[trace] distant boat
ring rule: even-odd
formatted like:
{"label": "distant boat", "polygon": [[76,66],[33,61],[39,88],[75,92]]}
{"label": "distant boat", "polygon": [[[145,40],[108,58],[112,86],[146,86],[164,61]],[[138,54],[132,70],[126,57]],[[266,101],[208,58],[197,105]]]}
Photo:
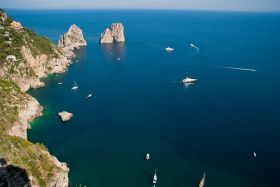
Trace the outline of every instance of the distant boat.
{"label": "distant boat", "polygon": [[146,160],[149,160],[150,158],[150,154],[148,152],[146,155]]}
{"label": "distant boat", "polygon": [[155,170],[154,177],[153,176],[153,181],[154,187],[157,182],[157,178],[156,169]]}
{"label": "distant boat", "polygon": [[117,59],[119,62],[121,60],[119,56]]}
{"label": "distant boat", "polygon": [[70,89],[73,90],[77,90],[78,88],[78,86],[75,80],[74,82],[74,86]]}
{"label": "distant boat", "polygon": [[255,157],[257,156],[255,151],[253,154],[254,158]]}
{"label": "distant boat", "polygon": [[192,83],[196,81],[197,81],[197,79],[193,79],[193,78],[186,77],[186,78],[181,81],[181,82],[185,84]]}
{"label": "distant boat", "polygon": [[205,178],[205,173],[204,171],[203,177],[200,181],[199,183],[199,187],[204,187],[205,185],[205,181],[206,183]]}
{"label": "distant boat", "polygon": [[58,85],[62,85],[64,83],[60,82],[59,81]]}
{"label": "distant boat", "polygon": [[192,43],[188,44],[191,45],[189,46],[198,50],[200,49]]}
{"label": "distant boat", "polygon": [[86,98],[88,98],[92,97],[93,94],[91,92],[89,95],[88,94]]}
{"label": "distant boat", "polygon": [[171,51],[169,52],[174,51],[174,48],[168,47],[164,49],[167,51]]}

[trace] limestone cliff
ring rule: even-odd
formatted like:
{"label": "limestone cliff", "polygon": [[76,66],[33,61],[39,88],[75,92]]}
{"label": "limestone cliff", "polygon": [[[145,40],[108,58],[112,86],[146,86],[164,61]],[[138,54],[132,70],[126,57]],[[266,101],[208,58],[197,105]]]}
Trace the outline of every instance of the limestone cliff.
{"label": "limestone cliff", "polygon": [[75,53],[74,53],[76,49],[80,49],[79,48],[87,45],[87,44],[83,36],[83,32],[82,31],[77,25],[73,24],[74,25],[71,25],[69,29],[65,34],[61,35],[59,40],[58,44],[63,50],[68,58],[73,58]]}
{"label": "limestone cliff", "polygon": [[[44,86],[44,83],[40,80],[49,74],[65,72],[71,62],[71,59],[74,55],[74,51],[80,47],[86,45],[82,32],[77,26],[73,25],[66,34],[61,37],[61,41],[59,46],[55,45],[46,38],[38,35],[29,29],[22,27],[21,23],[14,21],[6,15],[7,14],[0,8],[0,115],[0,159],[6,159],[7,166],[0,167],[0,170],[5,172],[0,172],[0,179],[5,178],[8,171],[12,168],[19,168],[27,172],[28,182],[31,186],[37,186],[64,187],[68,186],[68,174],[69,170],[66,164],[60,162],[53,156],[48,151],[43,145],[30,143],[27,139],[27,130],[29,126],[28,122],[41,115],[43,109],[36,99],[25,93],[29,89]],[[12,60],[8,60],[7,56],[12,56]]]}
{"label": "limestone cliff", "polygon": [[124,28],[122,24],[123,23],[112,23],[111,27],[110,28],[106,28],[106,30],[101,34],[100,41],[101,44],[106,44],[116,42],[123,42],[125,41],[124,32]]}

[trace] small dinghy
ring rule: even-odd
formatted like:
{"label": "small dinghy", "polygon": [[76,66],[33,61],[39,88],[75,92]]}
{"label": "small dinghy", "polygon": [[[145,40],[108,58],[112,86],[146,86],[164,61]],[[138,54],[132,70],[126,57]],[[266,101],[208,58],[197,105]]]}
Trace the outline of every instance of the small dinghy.
{"label": "small dinghy", "polygon": [[74,80],[74,86],[70,89],[73,90],[77,90],[78,88],[78,86],[76,82]]}
{"label": "small dinghy", "polygon": [[173,49],[175,48],[168,47],[166,48],[165,49],[165,50],[170,52],[175,50]]}
{"label": "small dinghy", "polygon": [[199,187],[204,187],[205,185],[205,173],[204,171],[203,177],[200,181],[199,183]]}

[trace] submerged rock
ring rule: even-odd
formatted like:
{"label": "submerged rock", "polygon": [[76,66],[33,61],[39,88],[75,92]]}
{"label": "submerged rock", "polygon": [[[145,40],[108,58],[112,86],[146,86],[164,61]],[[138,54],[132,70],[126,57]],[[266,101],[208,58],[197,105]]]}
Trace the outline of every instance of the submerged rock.
{"label": "submerged rock", "polygon": [[73,116],[73,114],[65,111],[61,112],[58,113],[58,114],[63,122],[66,121],[70,120]]}
{"label": "submerged rock", "polygon": [[124,28],[122,24],[123,23],[112,23],[111,27],[106,29],[101,35],[100,39],[100,43],[103,44],[117,42],[125,42],[124,32]]}
{"label": "submerged rock", "polygon": [[65,34],[60,36],[60,38],[58,44],[61,48],[65,51],[68,58],[72,58],[74,55],[74,53],[75,49],[79,49],[79,48],[87,45],[87,44],[83,36],[83,32],[82,31],[77,25],[73,24]]}

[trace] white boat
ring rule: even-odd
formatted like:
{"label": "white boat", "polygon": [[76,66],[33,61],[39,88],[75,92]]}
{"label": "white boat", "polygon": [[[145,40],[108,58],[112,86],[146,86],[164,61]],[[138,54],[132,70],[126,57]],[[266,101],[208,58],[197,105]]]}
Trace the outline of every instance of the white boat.
{"label": "white boat", "polygon": [[154,186],[157,182],[157,178],[156,169],[154,174],[153,181]]}
{"label": "white boat", "polygon": [[86,98],[89,98],[93,96],[93,94],[91,92],[89,95],[88,94]]}
{"label": "white boat", "polygon": [[73,90],[77,90],[78,88],[78,86],[76,82],[74,80],[74,86],[70,89]]}
{"label": "white boat", "polygon": [[146,160],[149,160],[150,158],[150,154],[148,152],[146,155]]}
{"label": "white boat", "polygon": [[205,173],[204,171],[203,177],[200,181],[199,183],[199,187],[204,187],[205,185],[205,181],[206,183],[205,178]]}
{"label": "white boat", "polygon": [[117,59],[119,62],[121,60],[119,56]]}
{"label": "white boat", "polygon": [[174,51],[174,48],[168,47],[164,49],[167,51]]}
{"label": "white boat", "polygon": [[254,158],[255,157],[257,156],[255,151],[253,154]]}
{"label": "white boat", "polygon": [[189,83],[193,83],[193,82],[197,81],[197,79],[193,79],[193,78],[186,77],[186,78],[181,81],[181,82],[185,84]]}
{"label": "white boat", "polygon": [[64,83],[60,82],[59,81],[58,85],[62,85]]}

